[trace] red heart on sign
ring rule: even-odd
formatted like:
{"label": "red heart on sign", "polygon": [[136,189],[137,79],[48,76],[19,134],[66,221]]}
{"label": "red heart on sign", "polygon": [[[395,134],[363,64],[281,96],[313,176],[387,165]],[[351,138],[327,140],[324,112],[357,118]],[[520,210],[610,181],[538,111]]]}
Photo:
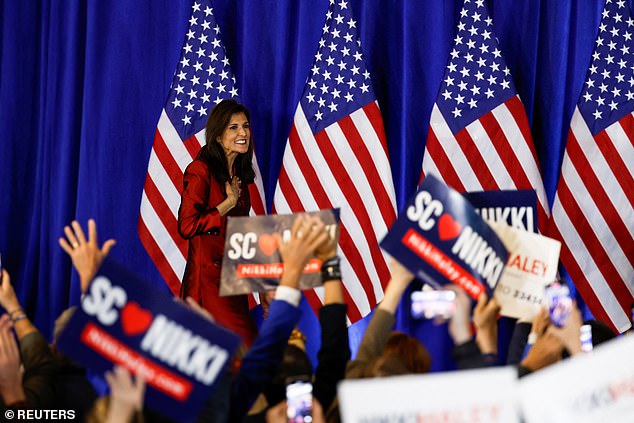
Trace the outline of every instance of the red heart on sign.
{"label": "red heart on sign", "polygon": [[138,303],[130,301],[121,309],[121,322],[124,333],[128,336],[134,336],[145,332],[152,322],[153,316],[151,312],[140,307]]}
{"label": "red heart on sign", "polygon": [[260,236],[258,243],[261,250],[268,256],[272,255],[276,251],[278,247],[277,241],[273,235],[265,234]]}
{"label": "red heart on sign", "polygon": [[440,217],[438,223],[438,227],[439,237],[441,241],[444,241],[455,238],[460,234],[462,228],[460,223],[454,220],[450,214],[446,213]]}

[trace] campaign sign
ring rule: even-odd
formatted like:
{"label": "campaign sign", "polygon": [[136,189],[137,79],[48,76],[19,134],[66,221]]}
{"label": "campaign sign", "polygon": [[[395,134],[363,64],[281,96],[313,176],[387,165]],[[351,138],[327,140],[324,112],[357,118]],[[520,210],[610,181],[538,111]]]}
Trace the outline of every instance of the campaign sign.
{"label": "campaign sign", "polygon": [[592,352],[579,354],[520,379],[519,388],[524,418],[527,423],[588,423],[592,422],[627,423],[634,421],[634,361],[631,356],[634,349],[634,335],[619,337],[598,346]]}
{"label": "campaign sign", "polygon": [[476,212],[466,199],[459,193],[429,174],[421,184],[418,191],[409,202],[380,244],[382,248],[394,257],[418,277],[434,286],[451,282],[461,286],[472,298],[478,298],[483,291],[491,297],[508,257],[507,251],[502,242],[491,228]]}
{"label": "campaign sign", "polygon": [[99,373],[111,370],[115,364],[145,378],[147,386],[145,401],[147,405],[178,421],[190,421],[194,419],[220,377],[225,372],[240,341],[238,337],[201,316],[184,304],[175,301],[173,297],[147,283],[110,260],[106,260],[99,274],[90,285],[80,305],[61,335],[58,346],[61,351],[75,361]]}
{"label": "campaign sign", "polygon": [[537,218],[537,196],[535,190],[499,190],[497,191],[489,191],[467,192],[462,194],[471,204],[484,220],[488,222],[503,222],[512,227],[522,230],[536,233],[538,231]]}
{"label": "campaign sign", "polygon": [[514,228],[503,222],[491,222],[490,226],[494,229],[503,242],[509,252],[508,261],[495,290],[495,297],[501,308],[501,315],[521,319],[525,321],[532,321],[542,305],[544,305],[545,286],[554,281],[556,277],[561,245],[559,241],[534,233]]}
{"label": "campaign sign", "polygon": [[517,370],[512,367],[470,370],[422,375],[412,375],[369,379],[345,380],[339,384],[338,391],[342,421],[348,423],[383,422],[400,422],[435,423],[445,422],[468,423],[520,423],[517,393]]}
{"label": "campaign sign", "polygon": [[[284,242],[290,238],[293,225],[298,215],[319,216],[326,227],[331,237],[338,241],[339,231],[339,209],[330,209],[312,212],[282,215],[239,217],[229,217],[227,221],[225,248],[221,271],[220,295],[224,296],[260,292],[275,289],[279,284],[279,279],[283,272],[283,265],[274,233],[280,234]],[[300,280],[300,289],[311,289],[322,284],[321,279],[321,261],[314,257],[307,263]]]}

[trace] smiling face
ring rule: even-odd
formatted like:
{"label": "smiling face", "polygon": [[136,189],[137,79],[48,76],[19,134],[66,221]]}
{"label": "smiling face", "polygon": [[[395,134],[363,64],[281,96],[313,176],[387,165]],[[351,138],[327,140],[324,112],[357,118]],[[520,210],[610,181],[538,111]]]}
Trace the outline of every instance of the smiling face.
{"label": "smiling face", "polygon": [[232,115],[229,123],[220,136],[217,141],[222,147],[227,158],[235,157],[238,154],[246,154],[249,148],[250,136],[250,124],[245,114],[243,113],[237,113]]}

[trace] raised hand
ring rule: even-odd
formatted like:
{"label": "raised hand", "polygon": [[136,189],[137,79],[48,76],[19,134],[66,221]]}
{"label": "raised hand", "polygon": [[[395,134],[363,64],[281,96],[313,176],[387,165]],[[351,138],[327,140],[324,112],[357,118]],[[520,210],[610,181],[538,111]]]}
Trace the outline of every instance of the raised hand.
{"label": "raised hand", "polygon": [[581,347],[580,330],[583,323],[580,311],[574,302],[570,314],[563,327],[558,328],[552,325],[547,329],[560,339],[563,344],[571,356],[582,352]]}
{"label": "raised hand", "polygon": [[392,258],[389,263],[391,274],[391,278],[386,288],[383,299],[379,305],[381,309],[392,314],[395,313],[397,307],[404,292],[413,278],[413,274],[406,269],[403,265],[396,260]]}
{"label": "raised hand", "polygon": [[21,310],[20,304],[10,280],[10,277],[7,271],[3,269],[1,274],[0,297],[0,304],[8,313],[12,314],[10,317],[15,317],[13,314]]}
{"label": "raised hand", "polygon": [[478,299],[473,315],[474,324],[477,330],[476,335],[476,341],[482,353],[487,354],[497,354],[497,320],[500,311],[500,307],[495,298],[488,299],[486,293],[482,293]]}
{"label": "raised hand", "polygon": [[22,374],[20,368],[21,362],[19,348],[11,330],[12,326],[11,320],[6,313],[0,319],[0,391],[4,404],[9,405],[24,401],[26,401],[26,398],[22,383]]}
{"label": "raised hand", "polygon": [[448,322],[448,331],[453,340],[455,345],[460,345],[469,341],[472,337],[471,326],[471,299],[461,287],[455,284],[449,284],[442,289],[454,291],[456,295],[455,305],[456,303],[456,309],[455,313]]}
{"label": "raised hand", "polygon": [[564,347],[563,343],[552,331],[553,327],[551,325],[540,338],[539,337],[531,348],[522,362],[522,366],[533,372],[539,370],[560,360]]}
{"label": "raised hand", "polygon": [[279,233],[274,235],[279,246],[280,254],[284,263],[284,273],[280,281],[280,285],[287,284],[296,288],[299,286],[299,280],[304,268],[310,259],[314,257],[316,248],[323,243],[328,236],[323,223],[319,217],[299,215],[296,219],[291,230],[291,238],[285,243]]}
{"label": "raised hand", "polygon": [[137,376],[136,381],[124,367],[115,366],[112,372],[108,372],[104,375],[110,388],[110,393],[111,399],[109,406],[107,418],[106,422],[120,422],[129,421],[135,412],[140,412],[143,408],[145,389],[145,382],[142,376]]}
{"label": "raised hand", "polygon": [[337,244],[336,240],[332,237],[328,236],[324,240],[317,248],[315,252],[316,257],[323,262],[328,259],[335,256],[337,253]]}
{"label": "raised hand", "polygon": [[96,274],[104,259],[109,253],[116,242],[113,238],[105,241],[101,248],[98,246],[96,222],[92,219],[88,220],[88,240],[86,240],[85,235],[80,225],[77,221],[73,221],[70,226],[65,226],[64,231],[66,238],[62,237],[59,238],[59,244],[64,251],[70,256],[72,262],[80,277],[80,284],[82,293],[86,292],[88,286]]}

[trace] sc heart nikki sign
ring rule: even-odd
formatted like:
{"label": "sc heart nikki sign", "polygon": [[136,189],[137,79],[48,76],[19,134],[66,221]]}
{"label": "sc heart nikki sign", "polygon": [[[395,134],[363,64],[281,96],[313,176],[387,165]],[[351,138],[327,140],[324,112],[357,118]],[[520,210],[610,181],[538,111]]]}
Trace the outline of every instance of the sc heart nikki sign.
{"label": "sc heart nikki sign", "polygon": [[402,211],[384,239],[380,243],[381,247],[404,265],[419,278],[434,286],[442,285],[449,282],[459,285],[473,298],[478,298],[482,292],[486,292],[491,296],[503,270],[508,256],[508,252],[496,234],[462,195],[431,175],[427,175],[421,184],[418,191]]}
{"label": "sc heart nikki sign", "polygon": [[139,304],[133,301],[129,301],[121,310],[121,322],[124,333],[129,336],[135,336],[146,332],[152,322],[153,318],[152,313],[140,307]]}
{"label": "sc heart nikki sign", "polygon": [[444,241],[456,238],[460,234],[462,227],[459,222],[455,221],[447,212],[440,217],[438,221],[438,225],[439,237],[441,241]]}
{"label": "sc heart nikki sign", "polygon": [[80,305],[61,334],[57,344],[59,349],[70,358],[97,373],[103,374],[117,365],[127,369],[131,374],[144,376],[147,386],[145,403],[176,421],[193,421],[214,387],[216,382],[227,369],[239,341],[238,337],[197,314],[184,304],[176,301],[162,290],[151,285],[107,258],[97,277],[92,281]]}
{"label": "sc heart nikki sign", "polygon": [[[324,224],[331,238],[337,240],[339,231],[339,215],[337,209],[331,209],[285,215],[256,216],[244,217],[229,217],[227,223],[224,257],[222,262],[220,292],[221,296],[244,294],[252,292],[261,292],[275,289],[284,270],[284,266],[279,251],[278,238],[273,234],[279,234],[283,243],[290,238],[292,225],[296,218],[300,215],[318,216]],[[300,289],[310,289],[321,285],[321,261],[314,257],[308,263],[303,271],[300,283]]]}
{"label": "sc heart nikki sign", "polygon": [[277,241],[273,235],[265,234],[262,234],[259,239],[258,244],[263,253],[268,256],[270,256],[278,249]]}

